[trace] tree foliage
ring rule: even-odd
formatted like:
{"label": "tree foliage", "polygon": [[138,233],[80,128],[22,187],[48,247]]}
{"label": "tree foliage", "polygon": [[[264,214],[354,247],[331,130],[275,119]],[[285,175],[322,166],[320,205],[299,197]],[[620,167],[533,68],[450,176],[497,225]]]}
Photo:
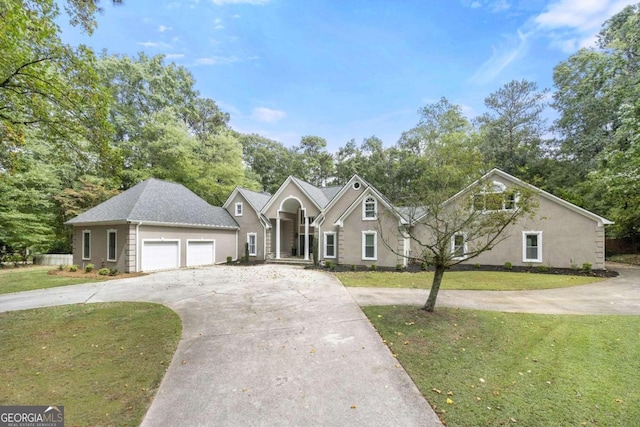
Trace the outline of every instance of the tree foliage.
{"label": "tree foliage", "polygon": [[58,28],[54,21],[58,13],[57,5],[51,0],[34,1],[26,0],[5,0],[0,3],[0,102],[0,137],[2,144],[0,155],[0,169],[10,169],[17,153],[26,143],[25,132],[30,129],[37,129],[61,150],[83,151],[79,146],[85,141],[90,141],[92,152],[107,156],[109,128],[106,118],[108,99],[101,87],[95,69],[95,57],[89,49],[83,46],[73,48],[61,42]]}
{"label": "tree foliage", "polygon": [[484,101],[488,111],[477,119],[481,132],[481,148],[485,158],[488,163],[508,173],[528,178],[528,171],[535,162],[542,157],[543,149],[543,136],[546,130],[545,122],[541,115],[546,106],[545,101],[547,90],[539,91],[536,83],[523,80],[519,81],[513,80],[495,92],[489,95]]}

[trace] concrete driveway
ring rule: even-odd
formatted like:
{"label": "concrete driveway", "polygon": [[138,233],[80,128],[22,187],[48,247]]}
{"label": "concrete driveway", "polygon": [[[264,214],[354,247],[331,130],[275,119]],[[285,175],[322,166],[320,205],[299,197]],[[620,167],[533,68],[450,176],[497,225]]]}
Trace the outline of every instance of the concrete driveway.
{"label": "concrete driveway", "polygon": [[391,354],[347,290],[332,275],[285,266],[264,265],[246,268],[221,266],[201,269],[168,271],[137,278],[4,295],[0,295],[0,312],[28,308],[66,304],[117,301],[147,301],[161,303],[176,311],[181,317],[183,326],[182,339],[156,396],[142,423],[143,426],[269,425],[384,426],[442,426],[437,417],[411,380]]}
{"label": "concrete driveway", "polygon": [[[436,307],[448,307],[509,312],[552,314],[605,314],[640,315],[640,268],[620,265],[607,267],[620,272],[619,277],[588,285],[565,288],[533,291],[480,291],[440,290],[437,301]],[[383,305],[423,305],[428,297],[429,290],[378,288],[346,288],[360,306]]]}

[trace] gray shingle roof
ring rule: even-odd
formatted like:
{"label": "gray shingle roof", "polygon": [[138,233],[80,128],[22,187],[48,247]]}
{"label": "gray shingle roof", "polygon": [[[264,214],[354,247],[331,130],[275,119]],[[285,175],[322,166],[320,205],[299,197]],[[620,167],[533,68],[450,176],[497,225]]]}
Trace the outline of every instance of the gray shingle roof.
{"label": "gray shingle roof", "polygon": [[67,222],[67,224],[85,224],[92,223],[136,221],[231,228],[238,228],[238,224],[224,208],[212,206],[182,185],[151,178],[90,209]]}
{"label": "gray shingle roof", "polygon": [[340,190],[343,187],[330,187],[320,188],[313,185],[295,177],[291,177],[313,200],[322,210]]}
{"label": "gray shingle roof", "polygon": [[259,213],[272,196],[270,194],[262,192],[256,192],[242,188],[238,188],[238,190],[242,195],[253,207]]}

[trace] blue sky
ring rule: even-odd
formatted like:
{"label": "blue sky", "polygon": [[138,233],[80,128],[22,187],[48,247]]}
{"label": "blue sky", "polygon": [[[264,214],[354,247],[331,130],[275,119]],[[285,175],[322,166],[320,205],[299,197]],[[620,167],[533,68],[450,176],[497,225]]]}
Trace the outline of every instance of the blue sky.
{"label": "blue sky", "polygon": [[289,146],[297,145],[303,135],[316,135],[327,139],[329,151],[335,151],[352,138],[359,142],[372,135],[382,138],[386,146],[394,145],[402,133],[418,124],[418,108],[444,97],[461,107],[470,119],[484,112],[484,98],[512,79],[536,81],[540,88],[552,88],[552,68],[581,47],[592,46],[603,22],[633,1],[617,0],[405,0],[388,1],[366,0],[178,0],[174,1],[128,0],[121,6],[112,6],[109,0],[101,0],[105,12],[98,16],[98,27],[91,37],[61,21],[63,41],[73,44],[87,44],[97,52],[106,49],[110,53],[133,55],[141,51],[150,55],[163,54],[170,60],[189,69],[196,79],[196,88],[203,96],[211,98],[231,116],[231,126],[239,132],[260,134]]}

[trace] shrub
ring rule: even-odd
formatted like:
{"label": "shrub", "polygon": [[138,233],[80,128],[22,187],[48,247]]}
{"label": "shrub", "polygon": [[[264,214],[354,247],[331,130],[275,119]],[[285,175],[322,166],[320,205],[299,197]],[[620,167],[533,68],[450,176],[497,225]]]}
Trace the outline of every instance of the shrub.
{"label": "shrub", "polygon": [[504,267],[505,270],[512,270],[512,263],[510,262],[505,262]]}
{"label": "shrub", "polygon": [[71,272],[76,272],[78,268],[78,266],[74,264],[75,265],[72,265],[68,267],[70,273]]}
{"label": "shrub", "polygon": [[85,273],[89,273],[93,271],[94,267],[95,267],[94,264],[90,263],[85,266]]}
{"label": "shrub", "polygon": [[99,275],[104,276],[109,275],[110,271],[109,268],[101,268],[98,272]]}
{"label": "shrub", "polygon": [[377,266],[376,264],[372,264],[370,267],[370,270],[373,271],[377,271]]}
{"label": "shrub", "polygon": [[334,265],[332,261],[328,260],[325,262],[325,266],[329,269],[333,269],[332,268]]}
{"label": "shrub", "polygon": [[356,271],[356,265],[352,264],[351,263],[350,270],[352,271]]}
{"label": "shrub", "polygon": [[58,266],[58,270],[61,271],[65,270],[68,267],[65,265],[61,264]]}
{"label": "shrub", "polygon": [[403,269],[403,265],[399,263],[397,264],[396,265],[396,271],[402,271]]}
{"label": "shrub", "polygon": [[226,262],[227,264],[231,264],[233,259],[231,256],[227,256],[226,258]]}
{"label": "shrub", "polygon": [[428,267],[427,263],[425,262],[424,262],[420,264],[420,267],[421,271],[426,271]]}
{"label": "shrub", "polygon": [[117,268],[110,268],[109,271],[108,275],[111,276],[116,276],[119,272]]}
{"label": "shrub", "polygon": [[549,267],[544,265],[541,265],[537,266],[537,271],[540,273],[545,273],[549,271]]}
{"label": "shrub", "polygon": [[245,249],[244,262],[247,263],[249,262],[249,244],[247,241],[245,244]]}
{"label": "shrub", "polygon": [[585,273],[590,274],[592,270],[592,264],[587,262],[582,264],[582,271]]}
{"label": "shrub", "polygon": [[480,269],[480,267],[481,267],[479,263],[475,263],[474,265],[473,263],[473,268],[476,269]]}

